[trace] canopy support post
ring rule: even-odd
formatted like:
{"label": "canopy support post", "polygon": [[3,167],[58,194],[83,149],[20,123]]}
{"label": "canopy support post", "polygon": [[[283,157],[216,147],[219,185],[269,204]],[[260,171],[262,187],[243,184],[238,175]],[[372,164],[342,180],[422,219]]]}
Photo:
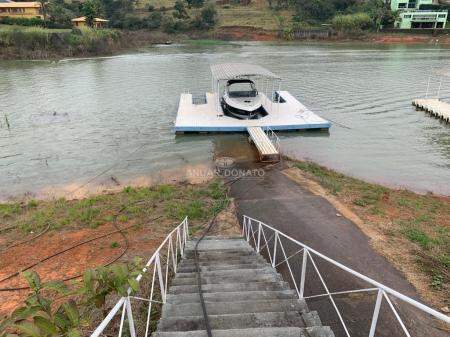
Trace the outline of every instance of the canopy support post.
{"label": "canopy support post", "polygon": [[220,82],[221,81],[217,80],[216,87],[216,113],[219,114],[220,98],[219,92],[220,90]]}
{"label": "canopy support post", "polygon": [[274,92],[275,80],[272,80],[272,86],[271,101],[271,112],[273,112],[273,106],[274,96]]}
{"label": "canopy support post", "polygon": [[280,108],[280,101],[281,97],[280,93],[281,89],[281,80],[279,80],[278,86],[278,90],[277,105],[277,112],[279,112]]}

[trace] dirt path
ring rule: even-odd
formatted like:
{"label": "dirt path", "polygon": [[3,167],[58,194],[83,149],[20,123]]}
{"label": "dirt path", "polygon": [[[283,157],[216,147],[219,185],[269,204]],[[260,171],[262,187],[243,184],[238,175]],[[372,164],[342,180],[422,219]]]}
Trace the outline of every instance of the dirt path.
{"label": "dirt path", "polygon": [[[238,214],[241,220],[244,214],[260,220],[338,261],[386,285],[407,295],[420,300],[415,290],[401,273],[371,247],[369,238],[351,221],[346,216],[353,218],[349,214],[336,209],[328,200],[310,191],[308,184],[292,180],[282,170],[276,168],[267,171],[262,179],[241,179],[232,185],[231,194],[235,199]],[[375,298],[375,295],[353,296],[346,295],[336,301],[350,330],[351,336],[368,336]],[[396,302],[405,323],[410,329],[411,335],[422,336],[448,336],[448,333],[436,328],[437,324],[404,304]],[[334,268],[318,265],[326,275],[327,284],[331,291],[367,288],[367,285]],[[311,308],[318,310],[324,323],[332,326],[337,336],[346,336],[328,299],[308,301]],[[403,336],[400,327],[391,314],[387,315],[384,306],[376,336]],[[317,279],[307,276],[312,292],[317,291]]]}

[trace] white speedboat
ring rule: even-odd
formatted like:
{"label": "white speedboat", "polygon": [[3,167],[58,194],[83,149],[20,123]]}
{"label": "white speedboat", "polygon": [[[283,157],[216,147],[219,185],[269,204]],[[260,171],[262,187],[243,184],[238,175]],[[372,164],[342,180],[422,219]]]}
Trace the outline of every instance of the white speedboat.
{"label": "white speedboat", "polygon": [[233,79],[227,81],[224,93],[221,100],[222,109],[225,115],[240,119],[257,119],[266,116],[267,113],[263,107],[261,96],[256,88],[255,83],[249,79]]}

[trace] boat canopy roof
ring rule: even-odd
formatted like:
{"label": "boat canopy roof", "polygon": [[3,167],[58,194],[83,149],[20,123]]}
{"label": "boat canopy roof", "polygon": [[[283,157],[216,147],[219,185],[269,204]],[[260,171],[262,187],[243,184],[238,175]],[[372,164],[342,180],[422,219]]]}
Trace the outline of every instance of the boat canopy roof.
{"label": "boat canopy roof", "polygon": [[227,80],[243,78],[253,76],[259,76],[274,79],[281,79],[281,77],[262,67],[258,65],[241,63],[225,63],[221,64],[215,64],[211,65],[211,70],[213,78],[217,80]]}

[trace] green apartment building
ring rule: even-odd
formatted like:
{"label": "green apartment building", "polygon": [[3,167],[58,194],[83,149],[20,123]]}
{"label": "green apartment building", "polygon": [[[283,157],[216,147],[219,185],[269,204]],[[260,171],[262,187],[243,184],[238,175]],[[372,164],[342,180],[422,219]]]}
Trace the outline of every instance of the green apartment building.
{"label": "green apartment building", "polygon": [[391,11],[399,11],[399,18],[395,23],[395,27],[401,29],[440,29],[445,28],[446,25],[448,12],[447,11],[432,9],[433,0],[391,0]]}

